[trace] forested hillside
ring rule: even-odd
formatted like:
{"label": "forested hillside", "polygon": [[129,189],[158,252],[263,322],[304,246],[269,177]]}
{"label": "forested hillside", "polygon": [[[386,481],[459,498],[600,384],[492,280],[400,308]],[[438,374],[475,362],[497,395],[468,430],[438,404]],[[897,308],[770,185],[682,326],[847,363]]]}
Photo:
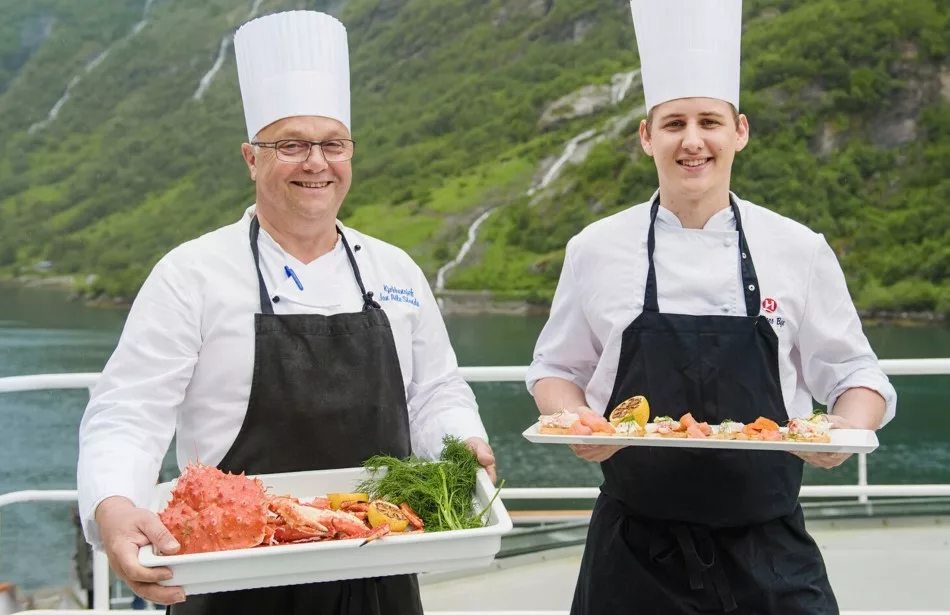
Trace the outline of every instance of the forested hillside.
{"label": "forested hillside", "polygon": [[[143,0],[0,0],[0,270],[7,275],[97,275],[91,290],[130,298],[158,257],[178,243],[236,219],[254,196],[239,150],[244,127],[230,36],[251,15],[293,8],[314,8],[336,14],[348,28],[353,76],[354,184],[341,216],[345,222],[408,249],[431,276],[456,255],[473,220],[490,211],[470,252],[445,278],[446,289],[482,289],[543,302],[554,290],[566,241],[587,223],[646,199],[656,187],[653,163],[640,150],[635,128],[643,113],[634,30],[626,0]],[[789,215],[826,234],[838,253],[859,304],[866,309],[950,311],[950,4],[944,0],[745,0],[741,109],[750,117],[754,139],[736,161],[733,189],[743,197]]]}

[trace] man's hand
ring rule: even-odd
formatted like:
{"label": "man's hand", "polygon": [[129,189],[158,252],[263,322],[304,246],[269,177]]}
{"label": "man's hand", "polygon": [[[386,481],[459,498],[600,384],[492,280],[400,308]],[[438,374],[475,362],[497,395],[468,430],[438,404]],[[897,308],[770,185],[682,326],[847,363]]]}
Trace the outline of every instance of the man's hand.
{"label": "man's hand", "polygon": [[[809,464],[817,468],[830,469],[839,466],[851,456],[851,453],[812,453],[792,452]],[[833,415],[827,415],[828,420],[832,423],[832,429],[839,428],[851,429],[860,427],[848,419],[841,416]]]}
{"label": "man's hand", "polygon": [[491,447],[482,439],[478,437],[473,437],[465,440],[465,443],[474,453],[480,465],[485,467],[493,484],[496,482],[497,477],[496,472],[495,459]]}
{"label": "man's hand", "polygon": [[139,596],[154,603],[167,605],[185,601],[185,594],[180,586],[162,586],[157,583],[173,578],[171,570],[165,567],[147,568],[138,563],[138,548],[150,544],[163,554],[172,554],[178,551],[180,546],[155,513],[135,506],[129,499],[116,496],[103,500],[96,509],[95,516],[111,566],[118,576]]}
{"label": "man's hand", "polygon": [[602,445],[568,445],[579,458],[595,462],[601,462],[606,460],[624,447],[620,446]]}
{"label": "man's hand", "polygon": [[[571,449],[579,458],[595,462],[601,462],[606,460],[624,447],[620,446],[604,445],[568,445]],[[580,406],[571,411],[580,414],[587,412],[595,412],[587,406]]]}

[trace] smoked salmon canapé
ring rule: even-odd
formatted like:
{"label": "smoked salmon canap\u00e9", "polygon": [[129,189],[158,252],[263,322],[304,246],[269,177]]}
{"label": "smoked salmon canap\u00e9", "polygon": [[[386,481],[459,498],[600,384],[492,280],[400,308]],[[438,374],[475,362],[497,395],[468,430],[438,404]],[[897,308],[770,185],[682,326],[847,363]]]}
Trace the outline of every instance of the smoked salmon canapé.
{"label": "smoked salmon canap\u00e9", "polygon": [[705,421],[699,421],[689,412],[676,419],[667,415],[655,416],[649,423],[650,407],[645,397],[637,396],[623,402],[611,411],[607,418],[586,407],[577,408],[573,411],[562,410],[554,414],[540,416],[539,428],[540,434],[557,435],[583,435],[659,438],[706,438],[730,440],[783,441],[826,443],[831,441],[830,431],[833,426],[827,415],[817,411],[807,418],[788,419],[786,426],[781,426],[776,421],[761,416],[751,423],[743,423],[727,419],[714,426]]}
{"label": "smoked salmon canap\u00e9", "polygon": [[616,433],[615,428],[602,416],[589,409],[579,408],[574,412],[563,410],[551,415],[541,415],[540,420],[540,433],[545,434],[568,435],[579,435],[583,436],[596,435],[610,436]]}

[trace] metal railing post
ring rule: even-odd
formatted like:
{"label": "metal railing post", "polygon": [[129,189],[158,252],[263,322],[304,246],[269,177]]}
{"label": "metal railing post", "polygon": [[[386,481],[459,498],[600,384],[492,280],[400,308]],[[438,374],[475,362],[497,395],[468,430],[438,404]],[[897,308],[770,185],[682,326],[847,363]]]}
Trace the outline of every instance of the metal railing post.
{"label": "metal railing post", "polygon": [[93,587],[94,591],[92,608],[98,610],[110,610],[110,573],[109,562],[106,554],[97,548],[93,548]]}
{"label": "metal railing post", "polygon": [[[860,489],[868,486],[867,465],[867,453],[859,453],[858,458],[858,485]],[[863,504],[868,502],[868,496],[866,492],[862,492],[858,497],[858,501]]]}

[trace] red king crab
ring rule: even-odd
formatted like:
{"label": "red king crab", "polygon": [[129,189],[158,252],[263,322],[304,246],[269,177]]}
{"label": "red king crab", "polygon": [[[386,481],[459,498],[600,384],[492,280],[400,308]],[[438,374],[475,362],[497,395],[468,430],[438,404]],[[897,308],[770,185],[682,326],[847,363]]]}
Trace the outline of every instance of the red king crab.
{"label": "red king crab", "polygon": [[159,513],[160,520],[180,544],[179,554],[219,551],[281,544],[352,538],[363,538],[367,542],[389,533],[390,527],[385,523],[373,529],[366,520],[366,503],[344,502],[338,510],[331,510],[327,498],[315,498],[310,502],[302,502],[294,497],[269,495],[260,479],[223,472],[214,467],[200,464],[190,464],[182,474],[172,492],[172,498],[167,507]]}

